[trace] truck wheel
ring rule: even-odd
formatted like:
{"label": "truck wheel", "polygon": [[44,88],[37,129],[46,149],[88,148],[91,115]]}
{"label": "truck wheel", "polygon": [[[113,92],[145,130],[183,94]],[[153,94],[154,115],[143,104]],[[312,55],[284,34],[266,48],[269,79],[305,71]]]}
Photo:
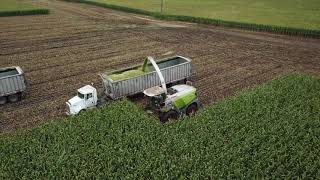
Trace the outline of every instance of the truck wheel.
{"label": "truck wheel", "polygon": [[8,97],[9,102],[14,103],[18,101],[19,101],[20,97],[18,94],[14,94],[9,96]]}
{"label": "truck wheel", "polygon": [[87,109],[82,109],[82,111],[81,109],[77,115],[81,115],[85,114],[86,110]]}
{"label": "truck wheel", "polygon": [[160,114],[160,120],[163,124],[164,123],[170,120],[175,120],[179,119],[179,115],[178,112],[174,111],[175,110],[170,110],[170,111],[163,113]]}
{"label": "truck wheel", "polygon": [[189,116],[193,116],[198,110],[198,106],[196,104],[192,104],[190,105],[189,105],[186,111],[186,115]]}
{"label": "truck wheel", "polygon": [[0,105],[2,105],[6,104],[7,100],[7,98],[5,97],[0,97]]}

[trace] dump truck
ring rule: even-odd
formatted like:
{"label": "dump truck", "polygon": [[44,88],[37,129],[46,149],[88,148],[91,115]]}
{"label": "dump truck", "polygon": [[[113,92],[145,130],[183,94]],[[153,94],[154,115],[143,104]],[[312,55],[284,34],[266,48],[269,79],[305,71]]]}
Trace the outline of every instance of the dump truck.
{"label": "dump truck", "polygon": [[18,66],[14,67],[0,68],[0,105],[4,105],[8,102],[12,102],[13,103],[19,101],[23,97],[24,97],[28,84],[25,78],[23,70],[19,67]]}
{"label": "dump truck", "polygon": [[[174,119],[184,114],[190,114],[198,109],[199,103],[195,88],[186,84],[192,74],[191,59],[181,56],[175,56],[168,58],[162,59],[156,62],[152,57],[148,57],[143,63],[143,64],[115,71],[103,73],[99,74],[102,80],[103,90],[104,97],[98,97],[96,88],[90,85],[87,85],[79,89],[76,96],[66,102],[67,108],[67,114],[74,115],[84,110],[96,107],[102,99],[115,100],[124,97],[134,95],[139,93],[143,93],[148,97],[149,107],[151,107],[153,111],[158,113],[162,121],[166,121],[168,119]],[[193,108],[188,108],[191,103]],[[167,85],[172,88],[167,89]]]}

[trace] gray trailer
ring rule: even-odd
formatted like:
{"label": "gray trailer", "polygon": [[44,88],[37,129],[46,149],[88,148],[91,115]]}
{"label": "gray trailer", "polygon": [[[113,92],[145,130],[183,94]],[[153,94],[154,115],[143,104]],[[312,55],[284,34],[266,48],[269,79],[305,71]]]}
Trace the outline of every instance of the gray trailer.
{"label": "gray trailer", "polygon": [[[154,66],[150,65],[151,62],[147,59],[142,66],[140,65],[120,70],[115,71],[108,73],[104,73],[100,75],[102,79],[105,95],[112,99],[116,99],[127,96],[133,95],[138,93],[142,93],[146,89],[161,85],[160,79],[156,71]],[[170,86],[176,84],[183,84],[187,82],[192,74],[192,68],[190,59],[182,56],[175,56],[173,57],[167,58],[156,61],[156,63],[160,70],[164,78],[166,84]],[[149,70],[146,72],[135,76],[129,75],[130,77],[119,80],[115,80],[111,78],[112,76],[137,69],[145,66],[146,64]]]}
{"label": "gray trailer", "polygon": [[24,94],[24,93],[27,88],[27,83],[24,74],[23,70],[19,67],[9,67],[7,68],[1,68],[0,71],[0,105],[2,105],[8,102],[15,102],[19,101]]}

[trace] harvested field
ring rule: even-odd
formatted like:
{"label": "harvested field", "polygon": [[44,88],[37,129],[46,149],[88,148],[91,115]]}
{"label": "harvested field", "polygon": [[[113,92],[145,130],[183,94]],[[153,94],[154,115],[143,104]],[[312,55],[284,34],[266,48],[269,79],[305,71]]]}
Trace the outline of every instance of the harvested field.
{"label": "harvested field", "polygon": [[92,82],[101,89],[101,85],[98,73],[139,63],[143,63],[143,59],[150,55],[158,58],[175,54],[183,55],[193,59],[194,84],[199,90],[200,98],[204,104],[208,104],[233,94],[241,89],[265,82],[281,74],[295,71],[316,74],[320,75],[320,40],[258,33],[176,22],[167,22],[152,20],[148,18],[87,5],[57,1],[41,0],[33,3],[50,10],[50,15],[19,17],[0,17],[0,67],[19,65],[25,70],[27,79],[32,82],[28,92],[27,98],[16,104],[10,104],[0,107],[0,132],[6,132],[22,128],[30,127],[53,118],[64,116],[65,106],[65,101],[74,95],[76,89]]}

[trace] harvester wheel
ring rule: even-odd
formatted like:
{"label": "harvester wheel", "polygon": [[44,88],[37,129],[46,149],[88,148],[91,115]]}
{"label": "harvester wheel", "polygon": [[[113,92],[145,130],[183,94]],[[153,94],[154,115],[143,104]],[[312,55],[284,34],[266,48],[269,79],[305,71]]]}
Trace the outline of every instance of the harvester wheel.
{"label": "harvester wheel", "polygon": [[7,98],[5,97],[0,97],[0,105],[2,105],[6,104],[7,100]]}
{"label": "harvester wheel", "polygon": [[170,110],[170,111],[163,113],[160,114],[160,121],[164,123],[170,120],[175,120],[179,119],[179,115],[178,112],[174,111],[175,110]]}
{"label": "harvester wheel", "polygon": [[18,101],[19,101],[20,97],[18,94],[12,94],[14,95],[10,95],[8,98],[9,102],[14,103]]}
{"label": "harvester wheel", "polygon": [[198,110],[198,106],[196,104],[193,104],[189,105],[189,106],[186,111],[187,116],[193,116]]}

